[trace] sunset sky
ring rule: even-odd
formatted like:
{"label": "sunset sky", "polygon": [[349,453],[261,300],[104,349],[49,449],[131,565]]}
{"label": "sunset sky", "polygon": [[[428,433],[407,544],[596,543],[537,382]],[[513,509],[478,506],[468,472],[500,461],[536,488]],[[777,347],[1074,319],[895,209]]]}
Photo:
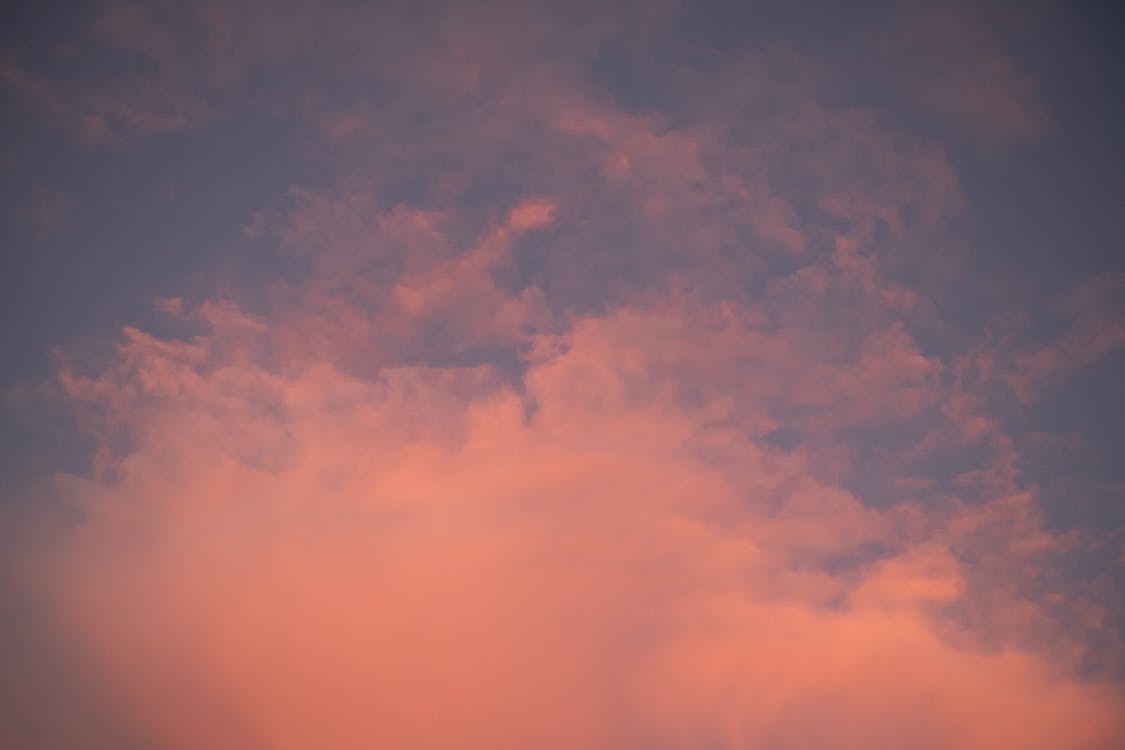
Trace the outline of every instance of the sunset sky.
{"label": "sunset sky", "polygon": [[774,1],[364,2],[357,0],[54,0],[4,5],[0,21],[0,748],[41,750],[1120,750],[1125,744],[1125,29],[1115,3]]}

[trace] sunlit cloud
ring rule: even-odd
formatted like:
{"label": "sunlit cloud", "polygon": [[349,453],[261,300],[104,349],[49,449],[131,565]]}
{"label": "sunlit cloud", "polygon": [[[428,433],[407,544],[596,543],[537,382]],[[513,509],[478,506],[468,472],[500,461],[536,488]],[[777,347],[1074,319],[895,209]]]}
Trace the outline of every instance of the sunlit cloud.
{"label": "sunlit cloud", "polygon": [[[973,210],[947,138],[1014,147],[1048,137],[1051,126],[1032,79],[987,20],[966,11],[872,18],[855,40],[884,29],[893,41],[852,53],[855,68],[839,68],[839,40],[822,48],[793,39],[721,49],[690,31],[690,12],[673,4],[608,12],[581,4],[533,11],[516,4],[425,9],[290,3],[258,24],[244,10],[210,2],[148,5],[101,3],[66,39],[106,71],[64,74],[27,51],[3,59],[3,85],[66,138],[124,159],[156,138],[200,138],[249,112],[296,129],[310,167],[282,196],[246,216],[230,261],[215,275],[163,291],[146,322],[129,321],[94,345],[59,346],[52,376],[15,393],[22,409],[61,408],[90,449],[81,469],[58,464],[16,491],[1,561],[14,604],[0,637],[55,656],[35,693],[20,692],[35,663],[18,659],[3,694],[22,695],[0,738],[25,747],[282,748],[876,748],[1110,750],[1125,741],[1121,604],[1107,595],[1120,580],[1121,531],[1051,524],[1046,489],[1027,471],[1029,446],[1082,444],[1080,438],[1037,428],[1027,415],[1056,388],[1096,368],[1125,342],[1120,278],[1101,272],[1028,304],[1030,279],[1011,276],[1012,295],[996,301],[964,224]],[[843,74],[880,88],[881,98],[833,92]],[[880,67],[903,47],[913,54],[901,71]],[[913,120],[921,114],[955,124],[950,134]]]}

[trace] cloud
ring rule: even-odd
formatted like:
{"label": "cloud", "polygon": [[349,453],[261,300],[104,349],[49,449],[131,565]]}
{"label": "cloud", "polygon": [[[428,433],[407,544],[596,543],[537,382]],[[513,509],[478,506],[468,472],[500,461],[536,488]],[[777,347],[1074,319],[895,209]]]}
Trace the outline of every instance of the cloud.
{"label": "cloud", "polygon": [[[52,388],[94,448],[89,467],[44,476],[0,550],[13,606],[0,622],[0,637],[55,657],[25,716],[0,734],[14,743],[80,747],[85,740],[50,728],[52,712],[75,718],[97,745],[169,748],[712,748],[757,750],[817,747],[1109,750],[1125,740],[1120,633],[1103,586],[1072,581],[1087,549],[1116,543],[1093,529],[1050,529],[1040,487],[1023,473],[1024,411],[1048,386],[1111,353],[1122,341],[1113,284],[1094,281],[1058,307],[1065,331],[1053,339],[996,300],[974,300],[993,315],[986,331],[951,320],[958,299],[981,291],[959,224],[968,207],[947,146],[884,115],[883,106],[829,95],[831,55],[769,47],[686,53],[676,76],[652,63],[660,95],[631,99],[591,73],[608,44],[633,61],[651,60],[680,14],[663,6],[636,24],[580,6],[533,13],[513,4],[420,11],[342,4],[322,12],[300,3],[256,25],[250,10],[209,3],[151,9],[111,2],[95,15],[82,43],[149,60],[140,73],[96,85],[7,67],[6,81],[69,118],[100,112],[123,143],[162,130],[205,128],[231,93],[267,80],[257,104],[296,118],[321,170],[246,222],[244,252],[269,260],[216,290],[161,299],[159,324],[126,326],[98,357],[63,351]],[[920,36],[927,102],[966,127],[1030,141],[1031,94],[990,35],[970,35],[972,56],[945,68],[952,22]],[[94,106],[108,90],[132,97],[137,79],[162,92],[131,119],[122,108]],[[942,101],[941,92],[982,69],[988,75],[969,101]],[[1000,113],[979,111],[979,92],[1016,89]]]}
{"label": "cloud", "polygon": [[687,343],[701,335],[695,320],[628,311],[578,324],[561,347],[542,341],[519,394],[488,368],[386,367],[374,381],[349,375],[326,362],[290,360],[283,375],[252,356],[269,330],[233,312],[207,316],[207,332],[176,342],[131,332],[121,346],[120,366],[93,378],[66,376],[64,384],[81,402],[101,404],[128,429],[133,444],[96,478],[57,477],[56,490],[84,515],[81,524],[37,541],[30,579],[46,610],[85,656],[118,720],[159,747],[455,746],[668,747],[709,743],[724,747],[799,747],[831,740],[839,747],[914,746],[1108,748],[1122,735],[1116,689],[1060,674],[1047,653],[949,639],[942,608],[970,597],[972,571],[957,553],[970,534],[984,534],[987,545],[1018,545],[1049,536],[1035,524],[981,527],[973,517],[1008,518],[1010,504],[1001,498],[973,511],[911,505],[874,510],[807,464],[810,457],[782,452],[713,425],[725,412],[722,392],[683,397],[669,391],[679,367],[709,367]]}
{"label": "cloud", "polygon": [[951,124],[969,138],[991,146],[1029,143],[1042,139],[1052,131],[1052,120],[1041,100],[1036,81],[1011,52],[1012,44],[1033,18],[1042,28],[1036,29],[1041,36],[1058,32],[1047,28],[1043,12],[1033,11],[1022,18],[1007,12],[1001,5],[943,4],[920,3],[901,12],[891,31],[871,40],[881,52],[881,64],[893,63],[886,73],[897,81],[907,99],[923,112]]}

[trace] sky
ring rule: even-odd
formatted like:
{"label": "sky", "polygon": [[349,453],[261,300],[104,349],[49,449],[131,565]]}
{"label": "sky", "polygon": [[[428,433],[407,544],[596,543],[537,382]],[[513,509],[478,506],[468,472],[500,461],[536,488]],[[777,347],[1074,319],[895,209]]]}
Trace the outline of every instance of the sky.
{"label": "sky", "polygon": [[0,29],[0,745],[35,750],[300,750],[306,748],[692,750],[1113,750],[1125,746],[1125,114],[1121,13],[1109,2],[517,2],[108,0],[5,5]]}

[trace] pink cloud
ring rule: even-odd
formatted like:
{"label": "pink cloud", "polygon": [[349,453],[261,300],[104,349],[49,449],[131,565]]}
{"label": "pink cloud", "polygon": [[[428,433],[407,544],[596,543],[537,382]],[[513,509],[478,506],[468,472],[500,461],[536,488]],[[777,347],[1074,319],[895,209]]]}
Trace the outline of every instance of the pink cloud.
{"label": "pink cloud", "polygon": [[[55,385],[96,452],[90,471],[55,471],[3,567],[106,720],[154,748],[805,748],[809,747],[1111,750],[1125,741],[1125,696],[1114,672],[1084,668],[1125,654],[1097,590],[1054,580],[1093,534],[1050,529],[1010,415],[1050,385],[1109,352],[1123,340],[1110,286],[1087,288],[1064,308],[1072,328],[1044,345],[1002,315],[981,335],[950,332],[941,304],[967,279],[959,258],[929,251],[962,241],[953,225],[967,208],[951,157],[927,136],[898,129],[872,108],[831,103],[823,62],[765,49],[715,55],[668,86],[674,108],[625,107],[585,75],[607,40],[650,53],[649,23],[627,34],[619,18],[556,8],[542,17],[514,6],[462,7],[374,27],[366,5],[322,13],[305,3],[257,25],[253,10],[208,2],[186,9],[197,36],[178,34],[167,7],[109,4],[90,29],[97,44],[152,58],[154,72],[68,97],[19,65],[3,68],[5,81],[62,118],[92,123],[123,142],[207,122],[213,99],[259,69],[298,70],[312,54],[325,81],[386,86],[385,101],[336,102],[318,75],[297,72],[270,94],[311,122],[310,148],[324,149],[333,175],[317,188],[299,187],[249,221],[244,237],[296,270],[232,282],[227,292],[158,301],[173,336],[128,325],[101,359],[63,355]],[[991,37],[957,16],[937,30],[914,30],[923,105],[972,130],[1023,141],[1041,133],[1032,87]],[[962,23],[972,26],[966,63],[944,62]],[[677,16],[663,6],[650,19],[654,29]]]}
{"label": "pink cloud", "polygon": [[[93,377],[64,376],[64,385],[80,402],[98,406],[127,428],[132,445],[101,478],[57,477],[56,488],[87,516],[80,527],[38,540],[23,567],[44,608],[85,656],[118,720],[158,747],[352,746],[629,747],[714,743],[724,747],[870,746],[1108,748],[1124,736],[1117,688],[1060,673],[1055,653],[1023,647],[1011,634],[1040,611],[1032,599],[1006,599],[1017,619],[988,618],[1006,646],[992,651],[966,631],[951,638],[943,608],[1006,596],[1004,579],[982,579],[958,557],[968,543],[985,545],[999,561],[1027,560],[1057,544],[1022,504],[999,499],[979,507],[867,507],[798,454],[789,455],[711,426],[731,413],[722,360],[730,317],[632,311],[577,322],[564,340],[540,338],[520,395],[486,368],[384,367],[374,380],[347,374],[313,353],[290,354],[283,372],[260,354],[285,335],[228,305],[207,305],[197,312],[207,329],[183,342],[127,331],[116,366]],[[931,367],[893,330],[873,337],[880,350],[902,349],[868,374],[862,356],[844,391],[826,391],[837,406],[846,392],[892,395]],[[773,396],[799,405],[803,396],[759,376],[735,402]],[[547,214],[542,206],[513,211],[513,225],[537,225]],[[682,397],[673,384],[712,378],[718,387]],[[832,567],[828,559],[856,555],[860,566]]]}

